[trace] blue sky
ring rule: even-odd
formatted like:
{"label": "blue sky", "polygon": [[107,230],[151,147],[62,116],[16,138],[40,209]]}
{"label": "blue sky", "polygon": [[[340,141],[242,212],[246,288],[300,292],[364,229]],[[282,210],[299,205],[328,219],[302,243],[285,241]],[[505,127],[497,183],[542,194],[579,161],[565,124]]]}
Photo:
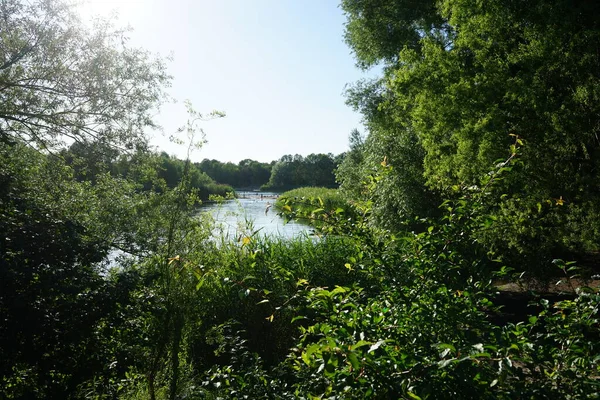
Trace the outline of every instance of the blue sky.
{"label": "blue sky", "polygon": [[173,59],[168,66],[174,80],[170,93],[179,103],[163,107],[156,119],[164,128],[165,135],[154,134],[153,143],[169,153],[184,157],[186,149],[168,142],[167,137],[187,121],[183,100],[189,99],[197,111],[206,112],[217,109],[226,113],[226,118],[202,123],[208,142],[201,150],[192,153],[193,160],[208,158],[236,162],[246,158],[269,162],[286,154],[339,153],[347,149],[348,135],[353,128],[362,129],[360,116],[345,105],[343,94],[345,85],[368,75],[356,68],[350,50],[343,41],[344,16],[336,0],[124,0],[117,1],[88,0],[81,6],[84,19],[93,14],[107,14],[114,9],[118,14],[118,25],[131,25],[131,44],[165,56],[171,55]]}

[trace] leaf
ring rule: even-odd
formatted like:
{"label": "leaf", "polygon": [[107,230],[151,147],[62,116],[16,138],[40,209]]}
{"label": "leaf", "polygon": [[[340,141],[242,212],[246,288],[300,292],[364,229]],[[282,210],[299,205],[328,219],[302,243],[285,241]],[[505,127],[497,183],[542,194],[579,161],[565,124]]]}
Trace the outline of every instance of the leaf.
{"label": "leaf", "polygon": [[301,355],[302,360],[304,361],[306,365],[310,366],[311,362],[311,361],[307,352],[303,352]]}
{"label": "leaf", "polygon": [[355,370],[359,369],[360,365],[359,359],[355,353],[349,353],[347,357],[350,363]]}
{"label": "leaf", "polygon": [[360,341],[356,343],[356,344],[352,346],[352,349],[355,349],[366,346],[372,344],[369,342],[364,340],[360,340]]}
{"label": "leaf", "polygon": [[336,286],[336,288],[330,293],[333,295],[341,293],[345,293],[347,292],[346,288],[340,286]]}
{"label": "leaf", "polygon": [[454,354],[456,351],[456,350],[454,346],[450,344],[445,343],[441,343],[436,346],[440,349],[448,349],[452,351]]}

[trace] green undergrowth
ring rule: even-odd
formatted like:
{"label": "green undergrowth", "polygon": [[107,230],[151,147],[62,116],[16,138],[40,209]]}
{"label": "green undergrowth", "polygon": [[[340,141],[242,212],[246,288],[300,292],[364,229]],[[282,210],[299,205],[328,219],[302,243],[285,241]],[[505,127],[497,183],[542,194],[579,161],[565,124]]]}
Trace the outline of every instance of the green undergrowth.
{"label": "green undergrowth", "polygon": [[292,190],[282,193],[275,203],[275,207],[287,218],[308,223],[314,226],[322,227],[328,223],[328,215],[338,214],[343,214],[350,217],[354,215],[354,210],[347,201],[337,189],[324,188],[318,187],[306,187]]}
{"label": "green undergrowth", "polygon": [[[293,341],[289,346],[286,358],[275,366],[250,348],[252,334],[247,325],[238,321],[222,326],[220,340],[230,352],[225,365],[213,365],[203,382],[208,395],[216,398],[397,399],[427,399],[598,398],[600,354],[598,310],[600,297],[596,291],[582,287],[575,298],[552,303],[538,299],[538,309],[519,322],[497,321],[501,308],[494,302],[496,291],[492,281],[510,276],[510,268],[495,261],[488,250],[478,242],[478,232],[491,223],[482,209],[487,191],[470,188],[455,200],[443,202],[441,219],[421,221],[429,227],[420,233],[395,233],[374,228],[369,222],[370,206],[368,202],[356,205],[356,218],[347,218],[340,213],[316,215],[325,221],[323,231],[342,239],[347,249],[344,266],[351,279],[324,286],[316,278],[297,280],[291,288],[291,296],[281,303],[288,312],[281,312]],[[511,169],[505,164],[489,175],[488,182],[491,186]],[[384,166],[372,182],[384,179],[389,167]],[[575,271],[574,265],[556,260],[561,269]],[[287,215],[294,217],[293,208]]]}
{"label": "green undergrowth", "polygon": [[[140,244],[145,239],[136,256],[117,258],[115,266],[103,275],[92,273],[93,260],[50,259],[44,250],[39,260],[13,252],[3,265],[13,279],[29,284],[27,293],[15,287],[14,295],[40,310],[42,334],[29,335],[15,323],[0,332],[17,332],[51,356],[26,358],[22,342],[15,342],[14,351],[3,353],[12,360],[0,379],[0,398],[172,399],[183,398],[232,399],[541,399],[545,398],[598,399],[600,368],[599,293],[582,287],[575,296],[560,301],[536,300],[536,306],[519,321],[502,320],[494,280],[512,278],[511,266],[500,263],[480,241],[481,231],[493,224],[485,212],[492,186],[510,171],[512,157],[488,175],[484,187],[458,188],[456,197],[441,204],[441,218],[419,220],[425,228],[420,232],[384,230],[371,223],[372,202],[353,203],[348,210],[327,209],[325,200],[315,197],[309,200],[323,211],[281,208],[286,219],[310,215],[318,234],[289,240],[246,233],[233,240],[215,241],[209,218],[190,217],[198,198],[184,186],[158,194],[142,193],[107,226],[97,226],[98,232],[106,232],[117,222],[134,227]],[[6,174],[12,214],[7,214],[6,235],[14,243],[24,232],[10,227],[26,217],[21,192],[32,192],[35,181],[22,187],[11,182],[11,176],[24,169],[16,167]],[[44,222],[47,209],[34,214],[44,224],[25,226],[39,238],[51,227],[58,230],[67,215]],[[113,197],[104,202],[101,191],[89,210],[111,209],[113,198],[130,199],[133,192],[113,192]],[[87,279],[93,278],[94,290],[84,288],[80,279],[69,281],[61,277],[67,265]],[[61,191],[58,200],[72,204],[83,192],[78,184]],[[383,165],[372,174],[367,191],[386,179],[391,167]],[[578,271],[574,263],[554,260],[567,279]],[[60,336],[63,346],[44,341],[67,328],[70,336]],[[47,282],[53,289],[70,284],[63,292],[45,293]],[[73,211],[83,224],[88,215]],[[19,270],[37,272],[31,279]]]}

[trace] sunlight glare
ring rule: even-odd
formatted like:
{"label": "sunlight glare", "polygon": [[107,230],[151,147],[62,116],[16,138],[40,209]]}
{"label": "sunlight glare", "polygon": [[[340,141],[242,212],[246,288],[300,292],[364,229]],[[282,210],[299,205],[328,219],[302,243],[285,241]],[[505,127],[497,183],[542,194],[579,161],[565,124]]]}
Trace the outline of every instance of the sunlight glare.
{"label": "sunlight glare", "polygon": [[130,23],[132,18],[151,3],[153,0],[82,0],[79,6],[80,12],[85,21],[97,16],[108,17],[116,14],[121,22],[126,23]]}

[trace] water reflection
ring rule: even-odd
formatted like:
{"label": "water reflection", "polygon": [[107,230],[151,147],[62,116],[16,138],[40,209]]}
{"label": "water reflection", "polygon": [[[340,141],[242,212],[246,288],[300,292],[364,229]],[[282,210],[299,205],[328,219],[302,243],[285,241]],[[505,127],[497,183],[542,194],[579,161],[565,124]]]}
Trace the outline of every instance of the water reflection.
{"label": "water reflection", "polygon": [[229,200],[222,203],[206,204],[201,208],[201,212],[210,212],[218,226],[216,233],[220,234],[221,232],[231,238],[235,238],[242,234],[255,233],[265,236],[276,236],[290,238],[303,234],[310,234],[312,230],[309,226],[292,221],[285,224],[282,218],[278,216],[276,210],[272,207],[278,195],[274,193],[262,192],[238,192],[239,199]]}

